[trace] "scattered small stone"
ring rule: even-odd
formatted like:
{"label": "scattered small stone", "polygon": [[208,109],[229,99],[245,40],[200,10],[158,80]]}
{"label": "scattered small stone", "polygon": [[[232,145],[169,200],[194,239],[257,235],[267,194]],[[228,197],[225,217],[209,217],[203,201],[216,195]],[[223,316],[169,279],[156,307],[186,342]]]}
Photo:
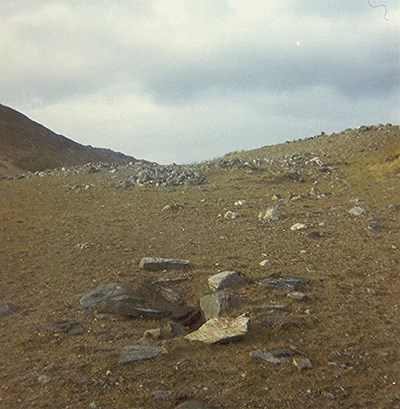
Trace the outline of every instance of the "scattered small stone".
{"label": "scattered small stone", "polygon": [[269,260],[266,259],[262,261],[259,264],[261,267],[268,268],[270,267],[270,263]]}
{"label": "scattered small stone", "polygon": [[208,283],[210,288],[214,291],[233,286],[238,284],[242,282],[242,278],[239,273],[232,271],[226,271],[214,275],[208,278]]}
{"label": "scattered small stone", "polygon": [[300,292],[290,292],[292,293],[288,293],[287,296],[288,298],[301,301],[305,301],[309,299],[309,296],[307,294]]}
{"label": "scattered small stone", "polygon": [[279,277],[270,277],[260,281],[260,285],[265,285],[269,287],[280,289],[291,290],[297,290],[307,285],[308,284],[308,280],[301,277],[291,276],[283,276]]}
{"label": "scattered small stone", "polygon": [[280,209],[277,207],[272,207],[268,209],[259,213],[258,218],[259,220],[263,222],[276,221],[280,220],[282,215]]}
{"label": "scattered small stone", "polygon": [[327,197],[326,196],[320,189],[314,186],[313,186],[310,191],[310,195],[318,199],[323,198]]}
{"label": "scattered small stone", "polygon": [[274,357],[272,353],[259,350],[255,350],[257,351],[252,351],[250,352],[250,356],[256,359],[260,359],[267,362],[274,364],[282,364],[286,362],[286,360],[277,358],[278,357]]}
{"label": "scattered small stone", "polygon": [[227,219],[232,219],[230,220],[236,219],[239,215],[239,213],[238,212],[228,211],[224,214],[224,218]]}
{"label": "scattered small stone", "polygon": [[151,338],[157,340],[161,339],[161,330],[160,328],[157,328],[153,329],[149,329],[144,332],[144,337],[147,338]]}
{"label": "scattered small stone", "polygon": [[98,409],[98,407],[95,402],[91,402],[88,406],[88,409]]}
{"label": "scattered small stone", "polygon": [[18,311],[19,308],[15,305],[11,304],[0,304],[0,317],[1,317],[12,314]]}
{"label": "scattered small stone", "polygon": [[316,231],[313,231],[309,233],[308,232],[307,237],[314,239],[318,239],[323,237],[323,236],[320,232]]}
{"label": "scattered small stone", "polygon": [[59,332],[67,333],[73,335],[82,335],[85,331],[84,327],[80,323],[76,321],[70,320],[63,320],[61,321],[54,321],[46,323],[38,324],[41,328],[47,331],[55,333],[61,333]]}
{"label": "scattered small stone", "polygon": [[239,200],[238,200],[234,202],[234,205],[237,206],[242,206],[247,204],[247,201],[243,199]]}
{"label": "scattered small stone", "polygon": [[323,391],[322,393],[321,391],[321,396],[322,396],[327,399],[331,400],[335,400],[335,395],[329,392],[325,391]]}
{"label": "scattered small stone", "polygon": [[354,216],[360,216],[366,213],[366,210],[363,208],[359,206],[355,206],[349,210],[349,214],[353,215]]}
{"label": "scattered small stone", "polygon": [[39,375],[37,379],[38,383],[45,385],[46,384],[50,383],[51,380],[49,376],[45,375]]}
{"label": "scattered small stone", "polygon": [[204,296],[200,300],[200,307],[204,314],[206,321],[210,320],[210,319],[219,317],[220,313],[225,310],[229,307],[229,301],[231,297],[230,294],[224,291],[218,291],[214,293]]}
{"label": "scattered small stone", "polygon": [[150,271],[154,271],[171,270],[173,269],[178,270],[186,270],[190,265],[190,261],[186,260],[169,258],[152,258],[146,257],[141,260],[140,264],[140,268]]}
{"label": "scattered small stone", "polygon": [[123,348],[118,361],[119,364],[125,364],[136,361],[153,359],[158,356],[167,352],[164,348],[157,345],[146,339],[141,339],[133,344],[126,346]]}
{"label": "scattered small stone", "polygon": [[198,341],[210,344],[231,342],[245,336],[248,332],[249,318],[242,315],[234,319],[230,319],[221,317],[211,319],[204,324],[197,330],[185,336],[185,339],[193,341]]}
{"label": "scattered small stone", "polygon": [[295,357],[297,358],[293,358],[293,364],[300,370],[308,369],[312,368],[312,364],[311,361],[307,358],[303,358]]}
{"label": "scattered small stone", "polygon": [[382,231],[382,229],[379,223],[376,219],[372,219],[374,220],[371,220],[367,227],[368,230],[374,233],[378,233]]}
{"label": "scattered small stone", "polygon": [[157,391],[153,391],[151,394],[154,400],[169,400],[174,398],[174,393],[170,391],[158,390]]}
{"label": "scattered small stone", "polygon": [[162,209],[163,212],[172,211],[172,212],[176,212],[183,209],[184,207],[184,206],[178,203],[173,203],[175,204],[169,204],[165,205]]}
{"label": "scattered small stone", "polygon": [[296,231],[305,229],[308,227],[304,224],[300,223],[296,223],[294,224],[290,227],[291,232],[292,231]]}

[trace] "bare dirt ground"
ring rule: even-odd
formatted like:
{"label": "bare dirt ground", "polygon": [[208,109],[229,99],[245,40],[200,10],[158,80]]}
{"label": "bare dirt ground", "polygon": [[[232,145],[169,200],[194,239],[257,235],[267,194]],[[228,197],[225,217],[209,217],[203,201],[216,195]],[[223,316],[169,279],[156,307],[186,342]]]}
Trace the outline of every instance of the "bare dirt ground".
{"label": "bare dirt ground", "polygon": [[[171,408],[188,399],[199,399],[211,406],[225,408],[400,408],[399,254],[400,238],[399,127],[380,127],[360,133],[356,131],[232,155],[226,157],[275,157],[295,153],[316,152],[336,169],[325,173],[317,168],[304,169],[302,180],[292,180],[288,171],[225,169],[211,165],[206,172],[207,182],[200,186],[116,188],[104,182],[110,175],[105,173],[43,177],[0,181],[0,305],[4,306],[0,319],[0,408],[7,408],[141,408]],[[175,273],[188,279],[170,285],[191,305],[196,306],[200,297],[210,292],[206,278],[220,271],[239,271],[246,281],[233,289],[237,302],[224,315],[233,317],[246,312],[250,318],[249,332],[243,339],[228,344],[208,345],[188,341],[180,337],[158,342],[169,352],[151,360],[122,365],[117,362],[121,348],[142,337],[145,330],[157,327],[159,322],[86,312],[79,303],[80,295],[102,284],[117,281],[133,287],[158,278],[166,273],[142,271],[139,267],[140,258],[148,256],[187,258],[193,263],[189,271]],[[290,300],[285,291],[260,285],[258,281],[272,274],[300,276],[312,281],[305,291],[310,297],[307,301]],[[312,363],[312,368],[300,370],[290,362],[278,365],[251,358],[250,351],[269,350],[291,346]],[[265,327],[258,323],[254,307],[273,303],[285,304],[294,325]],[[67,319],[77,320],[86,328],[82,335],[49,332],[40,327],[42,323]],[[275,222],[260,223],[258,213],[274,203],[273,195],[289,196],[281,202],[282,219]],[[312,186],[317,186],[326,196],[319,199],[308,194]],[[366,210],[364,214],[354,217],[348,211],[356,205]],[[182,204],[177,212],[161,211],[166,204]],[[228,210],[237,211],[240,216],[231,221],[222,217]],[[304,223],[308,228],[295,232],[289,228],[295,223]],[[381,231],[371,231],[366,227],[375,219]],[[70,185],[94,185],[86,190],[71,190]],[[266,258],[271,266],[267,270],[258,264]],[[248,202],[242,206],[233,205],[240,198]],[[4,304],[12,306],[6,314]],[[157,395],[157,390],[171,393]]]}

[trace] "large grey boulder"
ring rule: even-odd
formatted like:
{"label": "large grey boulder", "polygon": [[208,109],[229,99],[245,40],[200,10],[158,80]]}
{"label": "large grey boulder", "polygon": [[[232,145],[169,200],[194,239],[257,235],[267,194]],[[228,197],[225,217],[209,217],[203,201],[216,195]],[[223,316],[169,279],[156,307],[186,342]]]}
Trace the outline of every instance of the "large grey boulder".
{"label": "large grey boulder", "polygon": [[214,291],[233,286],[240,283],[242,280],[242,278],[239,273],[232,271],[226,271],[214,275],[208,278],[208,283],[210,288]]}

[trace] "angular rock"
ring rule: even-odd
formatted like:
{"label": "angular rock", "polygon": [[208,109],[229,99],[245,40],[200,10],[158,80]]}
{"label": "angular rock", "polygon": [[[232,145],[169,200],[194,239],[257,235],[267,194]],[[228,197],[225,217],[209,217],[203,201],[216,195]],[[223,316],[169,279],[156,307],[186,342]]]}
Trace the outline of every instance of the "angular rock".
{"label": "angular rock", "polygon": [[305,286],[310,282],[306,279],[301,277],[293,276],[282,276],[280,277],[270,277],[260,281],[260,285],[265,285],[272,288],[290,290],[297,290]]}
{"label": "angular rock", "polygon": [[262,261],[258,264],[262,267],[266,268],[266,269],[270,267],[270,263],[268,259],[267,261],[266,259]]}
{"label": "angular rock", "polygon": [[304,224],[300,223],[296,223],[294,224],[290,227],[291,232],[292,231],[296,231],[305,229],[308,227]]}
{"label": "angular rock", "polygon": [[236,206],[242,206],[247,204],[247,201],[243,199],[241,199],[234,202],[235,207]]}
{"label": "angular rock", "polygon": [[222,317],[210,319],[197,330],[185,336],[185,339],[193,341],[198,341],[210,344],[220,343],[224,343],[236,340],[245,336],[248,332],[249,318],[244,316],[240,316],[234,319],[222,318]]}
{"label": "angular rock", "polygon": [[227,219],[232,219],[230,220],[236,219],[239,215],[239,213],[238,212],[228,211],[224,214],[224,218]]}
{"label": "angular rock", "polygon": [[183,209],[184,207],[183,205],[176,203],[172,204],[169,204],[165,205],[162,209],[163,212],[171,211],[172,212],[176,212]]}
{"label": "angular rock", "polygon": [[271,207],[266,210],[259,213],[258,218],[260,221],[264,222],[277,221],[281,219],[281,212],[278,207]]}
{"label": "angular rock", "polygon": [[61,332],[66,333],[73,335],[82,335],[85,331],[84,327],[78,322],[73,320],[64,320],[60,321],[53,321],[45,323],[39,324],[40,327],[45,330],[50,332],[57,333]]}
{"label": "angular rock", "polygon": [[288,298],[301,301],[305,301],[309,299],[310,298],[307,294],[300,292],[290,292],[292,293],[288,293],[287,296]]}
{"label": "angular rock", "polygon": [[359,206],[356,206],[349,210],[349,214],[350,214],[354,216],[360,216],[366,213],[366,210],[363,208]]}
{"label": "angular rock", "polygon": [[122,349],[118,363],[122,364],[126,364],[132,362],[152,359],[158,356],[168,352],[163,348],[146,339],[141,339],[133,344],[126,346]]}
{"label": "angular rock", "polygon": [[214,275],[208,278],[208,283],[210,288],[215,291],[221,289],[233,286],[240,283],[242,281],[242,277],[237,272],[231,271],[226,271]]}
{"label": "angular rock", "polygon": [[310,360],[307,358],[301,358],[297,357],[299,358],[293,358],[293,364],[300,370],[308,369],[312,368],[312,364]]}
{"label": "angular rock", "polygon": [[119,283],[112,283],[99,287],[83,295],[80,300],[80,304],[86,308],[93,308],[102,313],[120,314],[138,318],[140,316],[152,319],[159,319],[163,317],[171,315],[171,312],[167,309],[152,307],[150,303],[138,292],[130,289]]}
{"label": "angular rock", "polygon": [[283,359],[282,359],[274,357],[272,353],[259,350],[255,350],[257,351],[252,351],[250,352],[250,356],[256,359],[260,359],[273,364],[281,364],[287,362]]}
{"label": "angular rock", "polygon": [[210,319],[219,317],[220,313],[225,310],[229,307],[230,294],[224,291],[218,291],[214,293],[204,296],[200,300],[200,307],[204,314],[206,321],[210,320]]}
{"label": "angular rock", "polygon": [[156,258],[146,257],[141,260],[140,264],[140,268],[150,271],[174,270],[184,270],[188,269],[190,265],[190,261],[181,259],[165,258]]}
{"label": "angular rock", "polygon": [[372,219],[374,220],[371,220],[367,227],[368,230],[374,233],[378,233],[382,231],[382,229],[379,223],[376,219]]}

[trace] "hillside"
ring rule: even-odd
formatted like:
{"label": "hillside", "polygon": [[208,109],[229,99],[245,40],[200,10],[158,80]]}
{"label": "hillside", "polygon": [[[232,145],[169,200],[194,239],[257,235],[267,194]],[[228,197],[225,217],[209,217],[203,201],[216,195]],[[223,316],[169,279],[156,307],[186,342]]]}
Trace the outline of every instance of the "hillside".
{"label": "hillside", "polygon": [[[399,269],[400,218],[399,125],[374,125],[234,154],[192,166],[167,166],[138,162],[128,165],[95,165],[53,170],[0,181],[0,406],[8,409],[21,408],[144,408],[148,409],[229,408],[295,408],[394,409],[400,406]],[[161,265],[159,270],[145,267],[149,256],[188,260]],[[233,272],[222,290],[214,291],[221,272]],[[222,334],[236,337],[228,342],[209,344],[203,341]],[[209,326],[202,342],[194,339],[207,317]]]}
{"label": "hillside", "polygon": [[127,163],[137,160],[132,157],[106,149],[94,148],[90,146],[84,146],[56,133],[33,121],[24,115],[8,107],[0,105],[0,176],[11,176],[29,171],[37,171],[66,166],[79,165],[90,162]]}

